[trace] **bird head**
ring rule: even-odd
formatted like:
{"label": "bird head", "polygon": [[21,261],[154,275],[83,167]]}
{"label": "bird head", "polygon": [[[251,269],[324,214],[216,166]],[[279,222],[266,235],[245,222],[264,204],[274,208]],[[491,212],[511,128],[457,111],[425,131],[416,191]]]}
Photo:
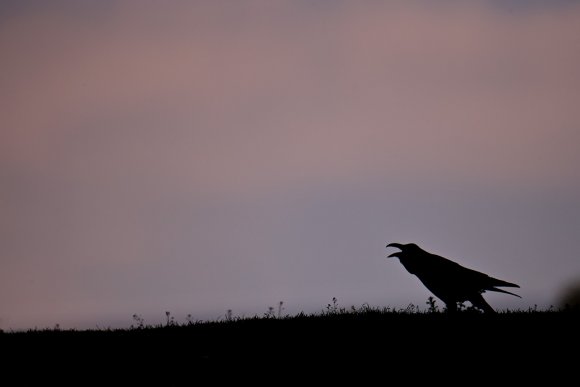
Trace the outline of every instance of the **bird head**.
{"label": "bird head", "polygon": [[417,245],[413,243],[405,244],[395,243],[391,243],[386,246],[387,248],[392,247],[397,248],[401,250],[393,253],[388,256],[388,258],[395,257],[400,258],[398,259],[404,258],[408,256],[410,256],[417,252],[421,251],[421,250],[418,245]]}

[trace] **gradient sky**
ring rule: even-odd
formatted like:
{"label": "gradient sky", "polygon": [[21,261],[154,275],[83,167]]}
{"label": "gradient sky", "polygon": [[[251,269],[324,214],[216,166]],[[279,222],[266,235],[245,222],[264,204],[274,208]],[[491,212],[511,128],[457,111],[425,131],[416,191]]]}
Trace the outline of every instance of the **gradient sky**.
{"label": "gradient sky", "polygon": [[546,307],[557,302],[562,287],[580,275],[580,1],[323,1],[104,1],[1,1],[0,10],[0,328],[128,326],[136,312],[152,324],[163,320],[168,310],[181,322],[187,314],[200,319],[216,319],[231,309],[234,315],[262,314],[282,300],[288,313],[321,311],[336,296],[340,305],[407,306],[410,302],[423,307],[430,293],[396,261],[386,259],[388,242],[411,242],[472,268],[521,285],[520,298],[487,293],[486,298],[496,308]]}

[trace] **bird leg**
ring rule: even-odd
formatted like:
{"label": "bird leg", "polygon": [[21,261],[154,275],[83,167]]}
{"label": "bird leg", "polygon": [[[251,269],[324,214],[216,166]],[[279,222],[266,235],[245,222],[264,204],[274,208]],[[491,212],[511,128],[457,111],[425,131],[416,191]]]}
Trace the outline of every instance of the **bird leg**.
{"label": "bird leg", "polygon": [[494,309],[488,304],[481,294],[476,295],[478,296],[474,296],[469,299],[469,300],[472,304],[474,306],[482,310],[487,313],[496,313]]}

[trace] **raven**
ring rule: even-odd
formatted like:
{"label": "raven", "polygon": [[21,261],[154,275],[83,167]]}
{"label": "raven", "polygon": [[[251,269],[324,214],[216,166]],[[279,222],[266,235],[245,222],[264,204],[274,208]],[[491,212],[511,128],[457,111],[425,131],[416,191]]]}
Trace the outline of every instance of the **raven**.
{"label": "raven", "polygon": [[454,313],[457,309],[457,302],[469,301],[475,307],[490,313],[495,313],[494,309],[486,302],[482,295],[486,291],[492,291],[510,294],[521,298],[519,295],[502,290],[496,287],[519,287],[519,285],[494,278],[480,272],[466,268],[452,261],[437,255],[429,253],[413,243],[406,244],[390,243],[387,247],[394,247],[402,250],[391,254],[387,257],[397,257],[408,272],[417,276],[422,283],[436,296],[446,304],[447,311]]}

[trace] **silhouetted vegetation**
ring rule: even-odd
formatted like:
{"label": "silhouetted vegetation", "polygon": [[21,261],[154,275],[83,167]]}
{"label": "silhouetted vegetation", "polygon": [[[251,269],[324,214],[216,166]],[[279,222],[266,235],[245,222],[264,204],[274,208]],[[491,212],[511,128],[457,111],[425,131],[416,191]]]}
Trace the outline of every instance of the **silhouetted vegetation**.
{"label": "silhouetted vegetation", "polygon": [[[427,308],[422,308],[417,305],[411,304],[403,308],[382,307],[372,306],[366,303],[358,307],[352,306],[348,308],[339,305],[337,298],[333,298],[320,312],[308,314],[301,312],[295,315],[283,314],[284,308],[281,300],[276,308],[269,306],[264,314],[251,317],[234,316],[232,309],[228,309],[222,318],[214,320],[195,320],[191,314],[187,315],[184,322],[179,322],[169,311],[165,311],[165,323],[147,324],[144,318],[138,314],[132,314],[133,323],[127,328],[112,329],[108,328],[101,328],[85,330],[69,329],[62,329],[58,323],[52,328],[1,331],[4,338],[11,337],[15,338],[49,336],[90,335],[141,334],[143,330],[149,332],[164,331],[179,331],[186,332],[192,329],[202,330],[217,327],[234,329],[238,326],[258,326],[303,324],[336,323],[346,321],[360,323],[378,322],[388,324],[397,324],[401,322],[431,323],[439,321],[444,321],[451,324],[458,321],[478,323],[482,322],[489,323],[495,321],[507,323],[516,320],[520,321],[525,320],[532,322],[543,319],[548,320],[552,319],[571,318],[575,320],[579,313],[569,308],[569,303],[559,308],[552,307],[542,310],[536,305],[525,310],[502,310],[495,316],[485,316],[481,310],[471,305],[466,305],[462,302],[457,302],[457,310],[464,313],[448,314],[446,307],[440,309],[436,299],[430,295],[426,302]],[[577,297],[576,292],[571,295]]]}
{"label": "silhouetted vegetation", "polygon": [[335,297],[320,313],[285,315],[282,301],[275,307],[269,307],[264,315],[245,318],[234,316],[230,309],[223,318],[213,321],[195,320],[190,314],[182,323],[166,311],[164,324],[150,325],[140,316],[134,313],[130,329],[104,329],[86,330],[42,329],[0,333],[0,347],[11,356],[11,360],[32,364],[47,362],[57,367],[87,368],[98,377],[102,374],[94,371],[118,372],[134,382],[134,378],[150,381],[147,375],[158,375],[161,369],[167,386],[189,379],[195,372],[217,366],[237,364],[256,370],[268,364],[277,367],[285,366],[295,371],[298,365],[346,364],[350,367],[380,363],[378,370],[393,372],[413,362],[414,366],[427,368],[437,366],[470,367],[479,362],[487,362],[500,354],[505,359],[494,364],[494,371],[516,361],[530,367],[545,367],[550,361],[566,361],[565,348],[577,348],[579,341],[580,313],[576,310],[551,309],[506,310],[493,314],[486,314],[477,309],[460,305],[456,314],[449,314],[440,309],[435,298],[429,297],[424,308],[411,304],[405,308],[376,307],[365,304],[359,307],[341,307]]}

